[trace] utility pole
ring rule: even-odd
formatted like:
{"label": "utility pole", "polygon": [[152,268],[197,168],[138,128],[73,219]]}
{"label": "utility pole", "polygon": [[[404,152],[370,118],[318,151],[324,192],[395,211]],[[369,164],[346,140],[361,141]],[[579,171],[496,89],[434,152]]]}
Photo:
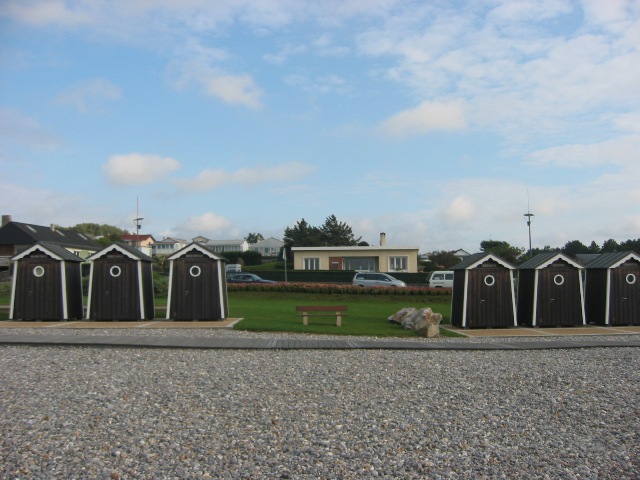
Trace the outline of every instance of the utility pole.
{"label": "utility pole", "polygon": [[534,217],[534,214],[530,213],[529,198],[529,193],[527,189],[527,201],[528,205],[527,212],[524,216],[526,218],[526,222],[528,227],[529,247],[529,256],[531,259],[532,255],[532,248],[531,231],[531,227],[532,217]]}

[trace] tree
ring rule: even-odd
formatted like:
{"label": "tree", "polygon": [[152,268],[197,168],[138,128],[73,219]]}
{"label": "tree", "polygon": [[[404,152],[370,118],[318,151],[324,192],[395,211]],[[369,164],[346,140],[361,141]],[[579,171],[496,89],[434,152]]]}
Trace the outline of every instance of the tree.
{"label": "tree", "polygon": [[89,235],[93,237],[98,237],[97,242],[106,245],[122,240],[122,237],[128,233],[127,231],[111,225],[92,223],[81,223],[71,227],[67,228],[67,230]]}
{"label": "tree", "polygon": [[357,239],[355,238],[351,227],[344,222],[339,222],[335,216],[336,215],[332,215],[327,217],[324,224],[320,227],[321,241],[327,246],[356,246],[361,241],[361,237]]}
{"label": "tree", "polygon": [[569,256],[574,257],[578,254],[586,254],[590,253],[589,248],[578,240],[574,240],[566,243],[564,247],[560,250],[565,254]]}
{"label": "tree", "polygon": [[619,246],[617,242],[613,239],[608,239],[603,243],[601,251],[603,253],[608,253],[615,252],[619,251]]}
{"label": "tree", "polygon": [[249,233],[244,239],[250,244],[255,244],[263,240],[264,240],[264,238],[262,234],[258,233]]}
{"label": "tree", "polygon": [[627,240],[620,243],[620,251],[633,251],[640,254],[640,238],[638,239],[633,240],[631,239]]}
{"label": "tree", "polygon": [[453,266],[460,262],[460,258],[454,255],[455,251],[446,251],[442,250],[428,253],[429,261],[426,263],[425,268],[426,271],[431,271],[440,269],[449,270]]}
{"label": "tree", "polygon": [[310,246],[317,246],[322,245],[321,240],[321,233],[319,228],[309,225],[304,218],[297,222],[295,226],[290,228],[288,227],[285,229],[283,241],[287,247],[295,246],[299,247]]}
{"label": "tree", "polygon": [[588,248],[589,249],[589,253],[591,253],[596,254],[601,252],[600,248],[595,241],[592,241]]}
{"label": "tree", "polygon": [[485,252],[492,253],[504,260],[515,264],[525,250],[526,249],[512,246],[507,241],[489,240],[485,240],[481,242],[480,247],[481,251]]}

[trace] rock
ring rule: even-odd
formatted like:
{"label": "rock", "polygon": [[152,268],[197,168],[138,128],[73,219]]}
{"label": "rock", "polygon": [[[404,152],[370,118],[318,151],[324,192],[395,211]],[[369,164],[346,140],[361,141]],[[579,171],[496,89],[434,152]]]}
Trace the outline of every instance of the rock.
{"label": "rock", "polygon": [[397,323],[401,325],[406,329],[414,330],[422,336],[430,338],[439,336],[439,325],[442,319],[442,315],[434,312],[429,308],[418,309],[410,307],[407,307],[400,310],[395,314],[387,318],[390,322]]}
{"label": "rock", "polygon": [[402,324],[404,319],[417,311],[417,309],[412,307],[408,307],[400,310],[395,314],[389,317],[388,316],[388,321],[392,322],[393,323]]}

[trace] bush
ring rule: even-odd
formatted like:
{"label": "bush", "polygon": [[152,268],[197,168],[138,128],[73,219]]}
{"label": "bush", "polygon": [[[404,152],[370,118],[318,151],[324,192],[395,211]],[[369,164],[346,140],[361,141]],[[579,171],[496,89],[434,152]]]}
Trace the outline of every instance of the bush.
{"label": "bush", "polygon": [[410,286],[402,288],[376,287],[361,287],[348,284],[330,284],[314,283],[292,282],[288,283],[269,284],[235,283],[227,285],[228,291],[252,291],[306,293],[345,294],[378,295],[405,295],[409,296],[426,295],[451,295],[451,289],[441,288],[433,288],[417,286],[414,287]]}
{"label": "bush", "polygon": [[11,292],[11,281],[1,281],[0,284],[0,296],[10,296]]}

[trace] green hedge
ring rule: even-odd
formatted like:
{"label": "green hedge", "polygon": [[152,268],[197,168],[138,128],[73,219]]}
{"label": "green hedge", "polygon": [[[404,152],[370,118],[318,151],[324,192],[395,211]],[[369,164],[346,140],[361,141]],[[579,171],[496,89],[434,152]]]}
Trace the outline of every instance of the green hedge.
{"label": "green hedge", "polygon": [[288,282],[275,284],[235,283],[226,284],[228,291],[249,291],[307,293],[375,295],[420,295],[447,296],[451,294],[451,290],[443,288],[432,288],[416,286],[410,286],[401,288],[387,287],[361,287],[348,284],[328,284],[320,283]]}

